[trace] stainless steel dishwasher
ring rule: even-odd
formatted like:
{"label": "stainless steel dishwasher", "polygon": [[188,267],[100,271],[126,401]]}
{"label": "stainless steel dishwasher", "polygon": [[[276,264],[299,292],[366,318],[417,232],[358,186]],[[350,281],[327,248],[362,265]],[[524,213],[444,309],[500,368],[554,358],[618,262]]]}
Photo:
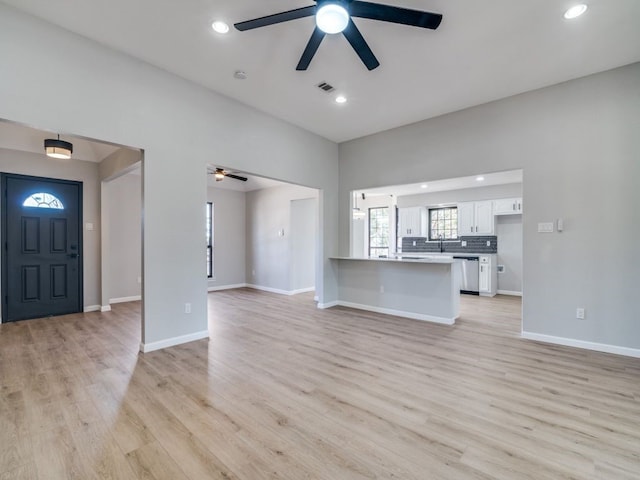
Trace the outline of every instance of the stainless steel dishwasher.
{"label": "stainless steel dishwasher", "polygon": [[454,261],[460,265],[461,279],[460,292],[466,294],[479,295],[479,256],[453,256]]}

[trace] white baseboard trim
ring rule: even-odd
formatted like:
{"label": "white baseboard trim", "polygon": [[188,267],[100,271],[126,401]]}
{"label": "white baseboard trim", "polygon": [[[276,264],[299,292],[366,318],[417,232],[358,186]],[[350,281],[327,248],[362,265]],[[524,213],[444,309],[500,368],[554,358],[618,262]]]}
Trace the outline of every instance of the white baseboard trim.
{"label": "white baseboard trim", "polygon": [[171,338],[146,344],[140,342],[140,351],[143,353],[148,353],[153,351],[170,347],[206,338],[209,338],[209,334],[208,329],[204,331],[198,332],[191,334]]}
{"label": "white baseboard trim", "polygon": [[100,307],[100,312],[107,312],[111,311],[111,306],[109,305],[104,305]]}
{"label": "white baseboard trim", "polygon": [[631,348],[585,341],[563,337],[559,337],[523,331],[521,337],[529,340],[533,340],[547,343],[572,347],[620,355],[632,357],[636,358],[640,358],[640,349]]}
{"label": "white baseboard trim", "polygon": [[315,291],[315,287],[311,287],[303,289],[293,290],[288,290],[290,291],[279,289],[251,284],[245,284],[246,287],[258,290],[289,296],[308,292]]}
{"label": "white baseboard trim", "polygon": [[522,297],[522,292],[505,290],[497,290],[497,294],[506,295],[517,296]]}
{"label": "white baseboard trim", "polygon": [[249,285],[245,283],[242,283],[238,284],[223,285],[217,286],[209,286],[208,288],[208,292],[226,290],[240,288],[244,288],[248,286]]}
{"label": "white baseboard trim", "polygon": [[136,301],[140,301],[141,299],[141,295],[134,295],[136,296],[121,297],[117,298],[113,298],[109,300],[109,304],[123,303],[127,302]]}
{"label": "white baseboard trim", "polygon": [[339,305],[339,302],[338,301],[334,301],[332,302],[322,303],[318,303],[317,306],[318,309],[325,309],[337,306]]}
{"label": "white baseboard trim", "polygon": [[313,292],[315,291],[315,287],[306,287],[308,288],[299,289],[290,291],[289,295],[295,295],[303,293]]}
{"label": "white baseboard trim", "polygon": [[355,303],[338,300],[335,304],[341,306],[384,314],[417,320],[449,325],[453,325],[457,317],[450,318],[428,315],[405,311],[374,306]]}
{"label": "white baseboard trim", "polygon": [[257,285],[251,284],[247,284],[247,287],[250,288],[258,290],[265,291],[270,293],[274,293],[278,294],[287,295],[289,294],[289,292],[285,290],[268,287]]}
{"label": "white baseboard trim", "polygon": [[91,312],[99,311],[101,310],[101,306],[99,305],[87,305],[89,306],[84,306],[83,311],[84,313]]}

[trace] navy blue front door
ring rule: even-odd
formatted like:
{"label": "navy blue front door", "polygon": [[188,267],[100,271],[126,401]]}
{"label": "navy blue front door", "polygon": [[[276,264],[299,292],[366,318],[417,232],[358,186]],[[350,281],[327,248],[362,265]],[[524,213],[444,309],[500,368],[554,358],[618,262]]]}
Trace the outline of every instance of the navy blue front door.
{"label": "navy blue front door", "polygon": [[4,245],[2,260],[2,318],[5,322],[78,312],[82,311],[82,183],[78,182],[2,173],[2,241]]}

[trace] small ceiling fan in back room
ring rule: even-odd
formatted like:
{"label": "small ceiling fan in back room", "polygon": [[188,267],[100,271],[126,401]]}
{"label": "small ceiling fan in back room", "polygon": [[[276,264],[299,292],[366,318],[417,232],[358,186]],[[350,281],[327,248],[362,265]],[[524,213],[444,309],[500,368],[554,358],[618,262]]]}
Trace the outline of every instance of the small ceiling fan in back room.
{"label": "small ceiling fan in back room", "polygon": [[221,168],[214,168],[216,170],[208,172],[214,176],[216,182],[221,181],[226,177],[245,182],[249,179],[246,177],[241,176],[228,172]]}
{"label": "small ceiling fan in back room", "polygon": [[352,17],[356,17],[389,22],[435,30],[439,26],[443,15],[434,13],[356,0],[316,0],[316,5],[309,6],[274,14],[234,24],[236,29],[244,31],[311,16],[316,16],[316,26],[295,70],[306,70],[319,47],[326,34],[343,34],[367,68],[372,70],[379,66],[379,62],[353,21]]}

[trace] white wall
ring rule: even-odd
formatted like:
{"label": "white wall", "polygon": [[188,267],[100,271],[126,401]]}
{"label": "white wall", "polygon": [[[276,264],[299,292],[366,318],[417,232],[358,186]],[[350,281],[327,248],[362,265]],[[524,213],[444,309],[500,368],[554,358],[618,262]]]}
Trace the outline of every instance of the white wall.
{"label": "white wall", "polygon": [[290,291],[310,290],[315,288],[315,266],[317,258],[316,241],[318,229],[318,219],[317,198],[306,198],[308,199],[291,200],[290,206]]}
{"label": "white wall", "polygon": [[[205,89],[190,82],[13,9],[0,2],[0,118],[64,134],[70,133],[143,149],[144,153],[143,178],[144,213],[143,258],[143,324],[142,341],[146,350],[207,335],[206,279],[201,237],[192,233],[202,230],[202,207],[206,200],[206,167],[214,151],[230,168],[320,189],[322,280],[317,287],[320,300],[327,302],[337,299],[337,280],[328,258],[337,253],[337,178],[338,148],[334,143]],[[185,313],[185,303],[191,303],[191,313]]]}
{"label": "white wall", "polygon": [[141,232],[141,203],[142,199],[141,188],[142,177],[138,172],[120,176],[108,182],[103,182],[103,212],[105,216],[103,224],[106,230],[105,240],[107,244],[103,246],[103,254],[108,265],[107,274],[103,277],[107,285],[103,285],[103,290],[107,296],[102,300],[110,302],[141,295],[141,284],[137,281],[141,276],[142,261],[141,256],[142,243]]}
{"label": "white wall", "polygon": [[212,289],[220,287],[242,284],[246,283],[246,264],[245,260],[246,252],[246,215],[245,192],[229,190],[219,188],[209,187],[207,191],[207,200],[213,203],[213,215],[214,221],[213,228],[214,250],[213,264],[214,278],[208,279],[208,287]]}
{"label": "white wall", "polygon": [[100,204],[100,194],[98,176],[98,163],[75,160],[58,160],[47,157],[43,154],[37,154],[0,148],[0,171],[7,173],[12,173],[79,181],[83,182],[83,224],[93,223],[95,230],[89,231],[82,227],[83,237],[83,274],[84,308],[97,308],[100,304]]}
{"label": "white wall", "polygon": [[[529,333],[579,341],[583,345],[600,344],[640,350],[640,324],[633,300],[636,295],[640,258],[635,253],[640,232],[640,190],[638,184],[640,172],[640,63],[527,93],[352,141],[340,145],[340,249],[343,256],[349,252],[349,194],[354,189],[415,182],[415,178],[427,181],[523,168],[523,330]],[[564,217],[565,232],[550,234],[537,234],[537,223],[551,221]],[[585,307],[585,320],[576,319],[576,307]],[[394,169],[386,168],[390,158],[394,158]]]}
{"label": "white wall", "polygon": [[[291,201],[300,199],[317,198],[318,192],[312,189],[291,185],[246,192],[246,210],[247,254],[246,275],[247,283],[260,287],[282,292],[292,292],[291,273],[291,245],[290,241],[291,231]],[[282,237],[278,234],[283,231]]]}

